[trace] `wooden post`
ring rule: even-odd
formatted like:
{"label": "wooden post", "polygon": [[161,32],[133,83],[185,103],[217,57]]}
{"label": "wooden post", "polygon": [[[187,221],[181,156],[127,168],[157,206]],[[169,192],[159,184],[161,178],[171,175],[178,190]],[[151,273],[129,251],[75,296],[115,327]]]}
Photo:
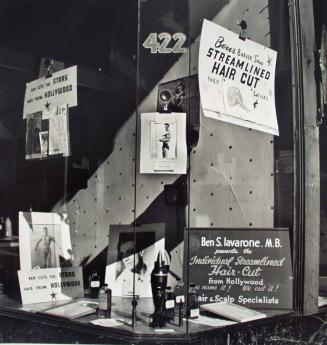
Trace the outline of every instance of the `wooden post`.
{"label": "wooden post", "polygon": [[290,0],[289,4],[291,8],[291,28],[293,35],[293,47],[294,101],[294,119],[297,124],[297,128],[295,132],[295,140],[297,175],[296,180],[296,199],[297,209],[295,213],[295,225],[297,233],[297,245],[295,249],[295,256],[298,278],[300,282],[297,291],[299,295],[297,299],[299,310],[305,314],[310,314],[318,312],[319,271],[320,229],[320,175],[319,152],[319,129],[316,122],[317,108],[316,89],[314,73],[315,68],[314,63],[315,35],[313,9],[312,1],[302,0]]}

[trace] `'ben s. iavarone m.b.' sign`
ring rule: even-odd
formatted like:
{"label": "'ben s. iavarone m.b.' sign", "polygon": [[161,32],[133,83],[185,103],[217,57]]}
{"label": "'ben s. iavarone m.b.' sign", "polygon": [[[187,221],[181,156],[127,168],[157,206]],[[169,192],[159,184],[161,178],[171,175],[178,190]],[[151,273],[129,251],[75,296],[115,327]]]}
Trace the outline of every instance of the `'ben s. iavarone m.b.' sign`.
{"label": "'ben s. iavarone m.b.' sign", "polygon": [[293,280],[289,236],[289,231],[285,229],[190,229],[185,232],[185,239],[189,241],[189,253],[188,257],[189,273],[189,281],[195,283],[199,298],[201,303],[220,302],[226,301],[245,306],[260,308],[285,309],[292,308],[292,292]]}

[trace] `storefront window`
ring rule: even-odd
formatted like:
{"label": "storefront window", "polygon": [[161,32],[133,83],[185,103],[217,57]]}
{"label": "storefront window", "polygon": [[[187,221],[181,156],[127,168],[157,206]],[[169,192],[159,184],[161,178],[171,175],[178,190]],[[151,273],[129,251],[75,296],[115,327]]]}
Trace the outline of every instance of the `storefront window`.
{"label": "storefront window", "polygon": [[[0,140],[1,144],[0,199],[1,258],[0,265],[0,308],[19,309],[23,313],[41,312],[40,319],[51,316],[71,318],[78,326],[87,323],[136,334],[191,334],[235,323],[284,314],[294,310],[294,246],[297,230],[294,226],[294,136],[288,6],[280,2],[244,1],[148,0],[115,2],[98,0],[66,3],[64,13],[60,0],[49,9],[41,0],[30,4],[17,3],[2,5],[0,36],[0,108]],[[200,52],[200,43],[212,56],[216,77],[208,76],[208,89],[201,89],[205,60]],[[227,33],[202,41],[203,22],[214,31]],[[209,109],[203,104],[212,104],[219,107]],[[225,111],[217,110],[224,101]],[[235,317],[244,311],[244,319]],[[210,48],[210,40],[217,45]]]}

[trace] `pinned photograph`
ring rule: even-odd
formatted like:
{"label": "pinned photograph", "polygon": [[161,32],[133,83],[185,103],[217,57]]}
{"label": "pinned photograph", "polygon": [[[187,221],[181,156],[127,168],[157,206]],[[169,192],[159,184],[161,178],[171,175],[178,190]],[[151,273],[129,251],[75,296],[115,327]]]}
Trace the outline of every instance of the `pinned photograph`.
{"label": "pinned photograph", "polygon": [[48,153],[49,133],[48,131],[44,131],[39,133],[41,149],[41,156],[43,157],[47,157]]}
{"label": "pinned photograph", "polygon": [[163,113],[143,113],[141,116],[141,128],[140,161],[140,173],[182,174],[186,174],[187,158],[186,133],[186,113]]}
{"label": "pinned photograph", "polygon": [[60,225],[56,224],[39,224],[35,225],[32,225],[32,232],[30,237],[31,241],[31,250],[32,268],[49,268],[60,267],[59,256],[59,252],[62,246],[61,243],[60,229]]}
{"label": "pinned photograph", "polygon": [[19,228],[20,264],[21,270],[43,269],[47,268],[66,267],[72,266],[73,260],[73,255],[70,237],[70,232],[67,214],[34,212],[19,212]]}
{"label": "pinned photograph", "polygon": [[151,154],[153,158],[158,159],[166,159],[164,158],[172,159],[176,159],[176,123],[172,122],[164,122],[166,123],[158,122],[151,122]]}
{"label": "pinned photograph", "polygon": [[62,155],[65,157],[70,155],[70,150],[69,127],[69,123],[68,112],[69,110],[68,105],[57,106],[57,110],[53,118],[49,120],[49,155]]}
{"label": "pinned photograph", "polygon": [[27,115],[26,128],[26,159],[35,159],[40,158],[42,157],[41,146],[40,134],[42,131],[42,112],[38,112],[33,114]]}

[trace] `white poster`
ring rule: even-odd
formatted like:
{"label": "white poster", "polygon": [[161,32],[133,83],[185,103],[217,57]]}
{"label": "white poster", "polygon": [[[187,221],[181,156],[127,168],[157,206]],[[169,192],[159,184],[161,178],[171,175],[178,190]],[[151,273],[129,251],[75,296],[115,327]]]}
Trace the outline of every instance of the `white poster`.
{"label": "white poster", "polygon": [[275,94],[274,87],[277,52],[248,39],[242,41],[237,34],[209,21],[204,20],[201,35],[199,57],[199,84],[201,103],[204,115],[216,119],[277,135],[279,134],[275,105]]}
{"label": "white poster", "polygon": [[64,104],[68,104],[69,107],[77,106],[77,65],[54,73],[48,78],[41,78],[30,82],[26,84],[26,89],[24,102],[23,119],[29,114],[32,114],[41,111],[43,112],[43,119],[51,118],[54,114],[52,110],[55,107]]}
{"label": "white poster", "polygon": [[33,270],[20,270],[18,273],[22,302],[24,304],[29,304],[47,302],[53,302],[83,297],[84,295],[82,267],[70,267],[62,268],[52,268]]}
{"label": "white poster", "polygon": [[49,119],[49,155],[61,154],[64,156],[69,156],[70,152],[69,130],[68,105],[58,106],[54,116]]}
{"label": "white poster", "polygon": [[163,113],[143,113],[141,116],[141,134],[140,157],[140,173],[179,174],[186,174],[187,160],[186,133],[186,113]]}

